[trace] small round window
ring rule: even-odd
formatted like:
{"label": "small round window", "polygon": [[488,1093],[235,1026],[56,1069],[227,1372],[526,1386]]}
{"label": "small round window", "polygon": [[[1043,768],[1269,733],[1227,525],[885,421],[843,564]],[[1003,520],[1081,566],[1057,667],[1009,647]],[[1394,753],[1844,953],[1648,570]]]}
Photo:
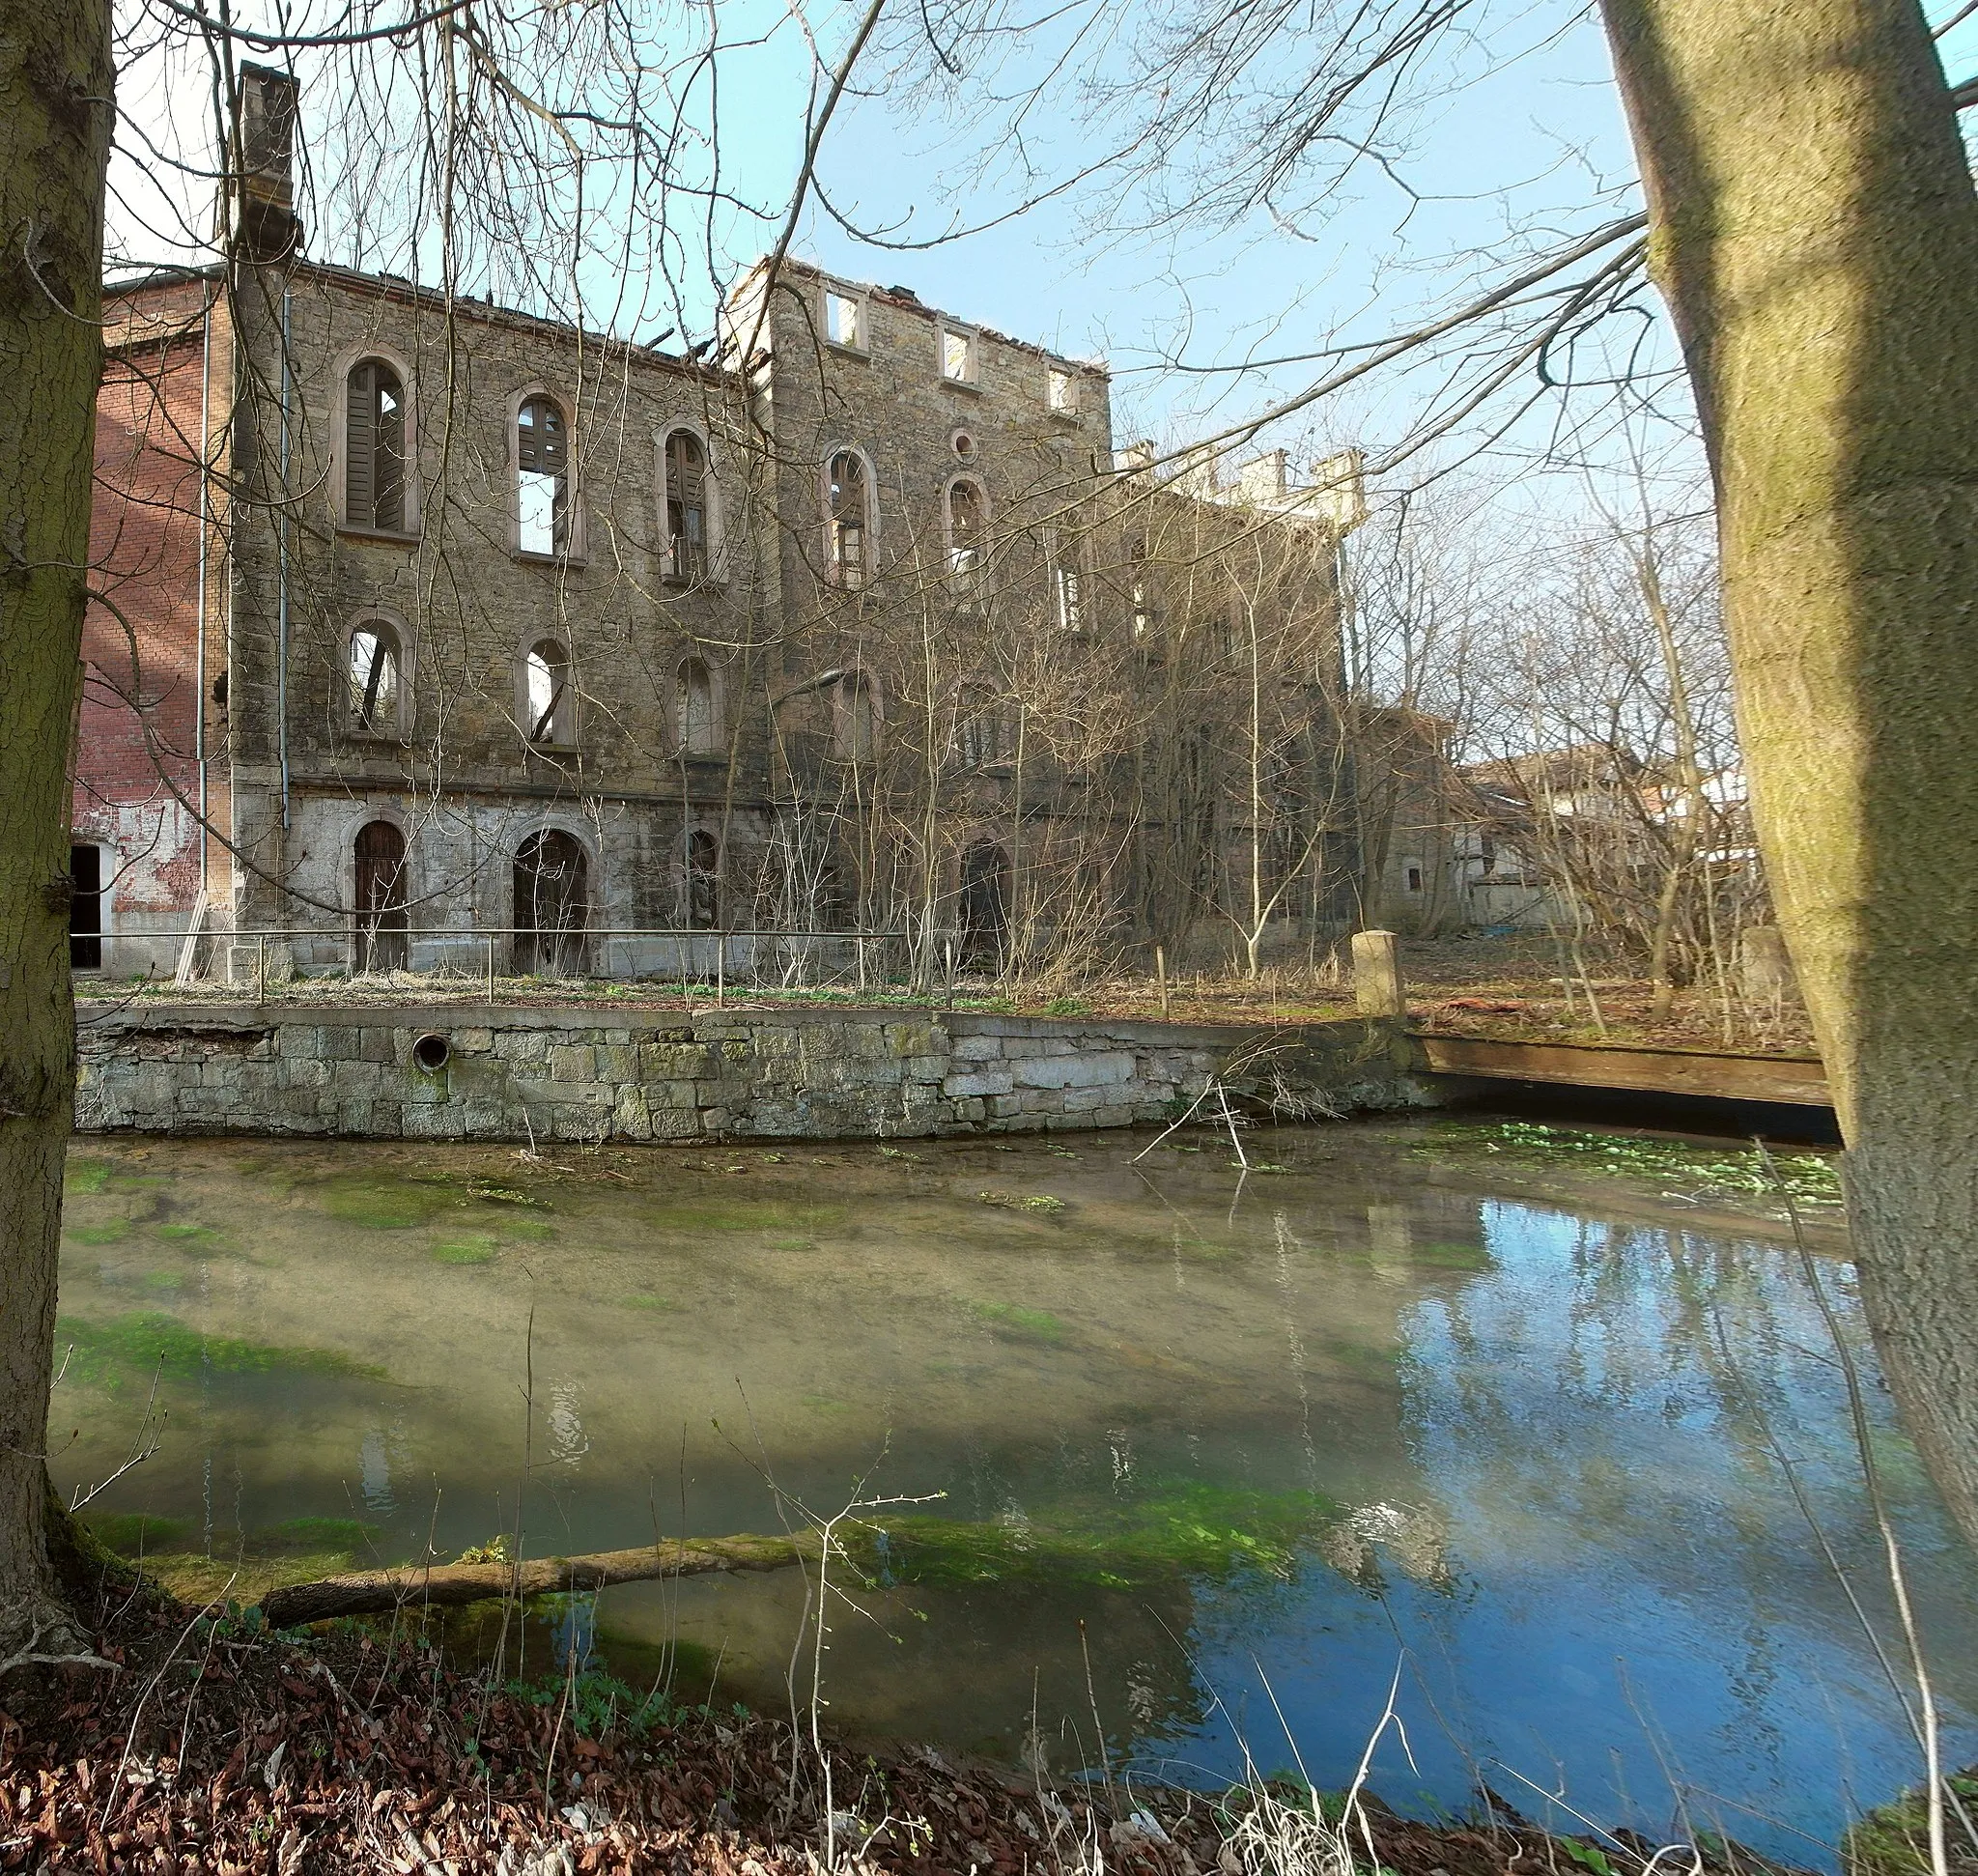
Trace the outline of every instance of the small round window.
{"label": "small round window", "polygon": [[951,447],[955,456],[960,460],[966,462],[973,460],[976,454],[977,444],[973,433],[966,429],[956,429],[951,436]]}

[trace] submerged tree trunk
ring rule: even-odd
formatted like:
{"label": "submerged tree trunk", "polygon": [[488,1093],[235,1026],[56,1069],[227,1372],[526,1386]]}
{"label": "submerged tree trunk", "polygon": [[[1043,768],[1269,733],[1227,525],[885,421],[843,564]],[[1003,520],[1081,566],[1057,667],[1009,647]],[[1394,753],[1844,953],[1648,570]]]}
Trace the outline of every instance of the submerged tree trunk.
{"label": "submerged tree trunk", "polygon": [[1915,0],[1602,0],[1652,209],[1652,260],[1681,333],[1713,465],[1739,726],[1769,880],[1841,1110],[1852,1229],[1879,1352],[1907,1422],[1966,1537],[1978,1543],[1978,209],[1942,72]]}
{"label": "submerged tree trunk", "polygon": [[109,0],[0,0],[0,355],[7,367],[0,406],[0,1665],[75,1652],[79,1642],[58,1604],[48,1554],[45,1464],[63,1162],[74,1090],[74,1020],[68,967],[69,752],[76,704],[90,526],[95,400],[102,358],[99,327],[103,186],[112,119]]}

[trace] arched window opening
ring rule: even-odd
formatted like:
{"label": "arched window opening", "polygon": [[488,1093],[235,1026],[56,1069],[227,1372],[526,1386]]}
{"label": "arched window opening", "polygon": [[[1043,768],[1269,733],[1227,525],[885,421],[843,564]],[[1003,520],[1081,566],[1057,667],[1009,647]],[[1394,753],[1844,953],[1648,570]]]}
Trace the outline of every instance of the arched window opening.
{"label": "arched window opening", "polygon": [[409,928],[405,839],[399,827],[387,821],[373,821],[359,831],[354,845],[355,972],[361,974],[408,969]]}
{"label": "arched window opening", "polygon": [[834,453],[828,466],[828,484],[831,573],[838,583],[855,589],[866,585],[870,571],[870,495],[864,460],[855,452],[847,450]]}
{"label": "arched window opening", "polygon": [[978,485],[969,480],[956,480],[948,489],[948,562],[950,575],[958,590],[969,595],[978,590],[985,553],[986,519],[983,493]]}
{"label": "arched window opening", "polygon": [[705,580],[709,569],[710,531],[707,494],[707,456],[699,438],[690,431],[676,430],[667,437],[664,449],[665,510],[669,577],[682,581]]}
{"label": "arched window opening", "polygon": [[586,853],[576,837],[559,829],[548,829],[528,837],[519,849],[514,867],[515,969],[520,975],[573,976],[584,974],[589,907]]}
{"label": "arched window opening", "polygon": [[878,705],[871,681],[862,673],[854,673],[841,678],[836,686],[834,729],[834,753],[838,759],[856,762],[868,760],[876,753],[878,735]]}
{"label": "arched window opening", "polygon": [[527,654],[525,671],[526,706],[525,737],[530,746],[549,749],[573,747],[575,743],[569,659],[562,645],[548,639],[535,644]]}
{"label": "arched window opening", "polygon": [[721,742],[712,673],[705,661],[695,656],[683,661],[676,675],[677,741],[682,753],[703,754],[720,753]]}
{"label": "arched window opening", "polygon": [[399,732],[401,722],[402,651],[396,634],[390,625],[380,621],[365,621],[350,634],[347,672],[349,724],[352,729],[368,734],[392,735]]}
{"label": "arched window opening", "polygon": [[689,834],[686,850],[686,890],[688,924],[692,929],[712,929],[718,927],[720,916],[720,852],[716,835],[704,829],[695,829]]}
{"label": "arched window opening", "polygon": [[1000,969],[1004,959],[1007,940],[1010,864],[1006,850],[992,842],[978,841],[964,853],[957,911],[960,960],[976,968]]}
{"label": "arched window opening", "polygon": [[567,427],[563,412],[552,399],[539,395],[523,403],[517,417],[519,547],[524,553],[549,555],[565,551],[568,545],[569,497],[569,460]]}
{"label": "arched window opening", "polygon": [[350,527],[394,533],[406,531],[406,411],[403,384],[395,369],[381,359],[367,359],[353,367],[347,381],[345,488],[345,524]]}

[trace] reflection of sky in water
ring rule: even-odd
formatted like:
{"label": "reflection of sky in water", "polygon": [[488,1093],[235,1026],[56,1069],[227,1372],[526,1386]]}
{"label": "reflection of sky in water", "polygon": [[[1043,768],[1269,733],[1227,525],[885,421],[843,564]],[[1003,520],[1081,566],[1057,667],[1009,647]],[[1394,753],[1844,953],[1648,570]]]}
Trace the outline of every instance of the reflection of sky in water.
{"label": "reflection of sky in water", "polygon": [[[1388,1684],[1399,1668],[1406,1745],[1391,1730],[1375,1754],[1375,1786],[1398,1801],[1416,1788],[1442,1801],[1480,1779],[1533,1816],[1545,1812],[1544,1791],[1604,1823],[1628,1823],[1657,1838],[1688,1827],[1727,1833],[1798,1861],[1825,1862],[1851,1803],[1875,1804],[1918,1775],[1921,1761],[1892,1691],[1806,1525],[1766,1431],[1793,1464],[1894,1660],[1903,1654],[1861,1494],[1842,1377],[1816,1308],[1787,1254],[1497,1203],[1483,1208],[1495,1271],[1448,1295],[1419,1300],[1403,1318],[1405,1413],[1411,1445],[1448,1520],[1455,1591],[1445,1596],[1391,1572],[1381,1597],[1358,1598],[1319,1573],[1258,1597],[1214,1592],[1201,1599],[1194,1637],[1201,1676],[1226,1708],[1177,1756],[1220,1769],[1246,1745],[1265,1770],[1305,1763],[1330,1769],[1352,1760],[1380,1723]],[[1972,1753],[1969,1577],[1945,1524],[1897,1449],[1892,1481],[1901,1535],[1953,1720],[1952,1763]],[[1860,1333],[1848,1271],[1823,1273],[1852,1332]],[[1879,1388],[1871,1405],[1884,1440],[1893,1417]]]}
{"label": "reflection of sky in water", "polygon": [[[64,1263],[64,1317],[107,1324],[166,1321],[223,1351],[166,1373],[167,1446],[100,1502],[186,1521],[185,1548],[222,1551],[289,1519],[365,1518],[378,1555],[453,1554],[523,1521],[529,1554],[616,1548],[664,1530],[777,1529],[785,1512],[765,1484],[831,1512],[860,1480],[1029,1545],[1137,1533],[1290,1514],[1304,1543],[1295,1579],[1078,1574],[940,1588],[913,1582],[912,1542],[885,1550],[885,1585],[832,1635],[826,1689],[840,1723],[1016,1756],[1035,1718],[1059,1770],[1095,1764],[1094,1700],[1116,1751],[1208,1777],[1302,1765],[1323,1786],[1350,1779],[1397,1669],[1414,1770],[1392,1734],[1375,1757],[1382,1794],[1461,1806],[1478,1778],[1535,1812],[1531,1779],[1600,1818],[1661,1833],[1677,1810],[1787,1857],[1816,1861],[1851,1802],[1879,1803],[1916,1773],[1900,1714],[1794,1501],[1770,1442],[1789,1454],[1828,1540],[1893,1645],[1837,1368],[1791,1251],[1684,1233],[1693,1213],[1630,1226],[1504,1197],[1488,1167],[1455,1171],[1410,1155],[1420,1128],[1354,1125],[1275,1133],[1267,1152],[1291,1171],[1241,1184],[1215,1155],[1164,1152],[1130,1172],[1119,1143],[917,1144],[910,1162],[846,1147],[815,1163],[621,1153],[607,1184],[547,1183],[529,1208],[460,1197],[459,1169],[519,1177],[496,1152],[187,1143],[71,1203],[74,1218],[122,1235]],[[652,1648],[680,1635],[722,1660],[724,1696],[780,1709],[805,1585],[792,1573],[613,1590],[596,1612],[598,1646],[649,1685]],[[1877,1440],[1960,1749],[1978,1748],[1978,1609],[1972,1578],[1876,1391]],[[80,1479],[115,1468],[153,1369],[98,1352],[67,1383],[84,1439],[64,1460]],[[555,1606],[556,1654],[589,1645],[589,1606]],[[981,1201],[986,1192],[1056,1194],[1067,1209],[1043,1219]],[[1849,1272],[1826,1265],[1832,1295],[1858,1339]]]}

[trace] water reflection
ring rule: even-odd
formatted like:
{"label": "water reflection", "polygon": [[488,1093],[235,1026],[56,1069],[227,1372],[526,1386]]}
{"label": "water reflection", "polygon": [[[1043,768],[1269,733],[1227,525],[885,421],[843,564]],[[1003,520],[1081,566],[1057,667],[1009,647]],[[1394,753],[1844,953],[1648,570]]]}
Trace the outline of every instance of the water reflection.
{"label": "water reflection", "polygon": [[[1414,1763],[1390,1739],[1378,1764],[1386,1794],[1461,1804],[1478,1779],[1537,1809],[1527,1778],[1604,1818],[1659,1831],[1679,1812],[1795,1857],[1914,1773],[1905,1722],[1821,1548],[1829,1545],[1876,1620],[1887,1622],[1839,1376],[1791,1252],[1761,1234],[1707,1235],[1675,1204],[1542,1204],[1432,1151],[1433,1130],[1387,1124],[1284,1132],[1268,1148],[1285,1172],[1239,1181],[1215,1153],[1165,1151],[1133,1169],[1121,1143],[585,1155],[535,1168],[495,1150],[91,1145],[72,1168],[63,1332],[74,1345],[59,1411],[85,1433],[65,1463],[76,1477],[113,1470],[155,1369],[172,1413],[166,1449],[105,1494],[106,1531],[183,1560],[402,1556],[520,1536],[532,1554],[618,1547],[663,1531],[771,1529],[796,1506],[834,1513],[859,1493],[896,1499],[855,1526],[874,1580],[829,1634],[823,1673],[838,1723],[1076,1768],[1121,1757],[1203,1777],[1301,1762],[1321,1784],[1350,1777],[1399,1665]],[[793,1575],[625,1586],[595,1610],[597,1645],[634,1679],[678,1651],[726,1697],[780,1708],[807,1586]],[[1876,1440],[1962,1742],[1976,1699],[1972,1575],[1878,1395]],[[590,1610],[560,1610],[560,1649],[588,1645]],[[1851,1272],[1829,1264],[1833,1299],[1858,1339]]]}

